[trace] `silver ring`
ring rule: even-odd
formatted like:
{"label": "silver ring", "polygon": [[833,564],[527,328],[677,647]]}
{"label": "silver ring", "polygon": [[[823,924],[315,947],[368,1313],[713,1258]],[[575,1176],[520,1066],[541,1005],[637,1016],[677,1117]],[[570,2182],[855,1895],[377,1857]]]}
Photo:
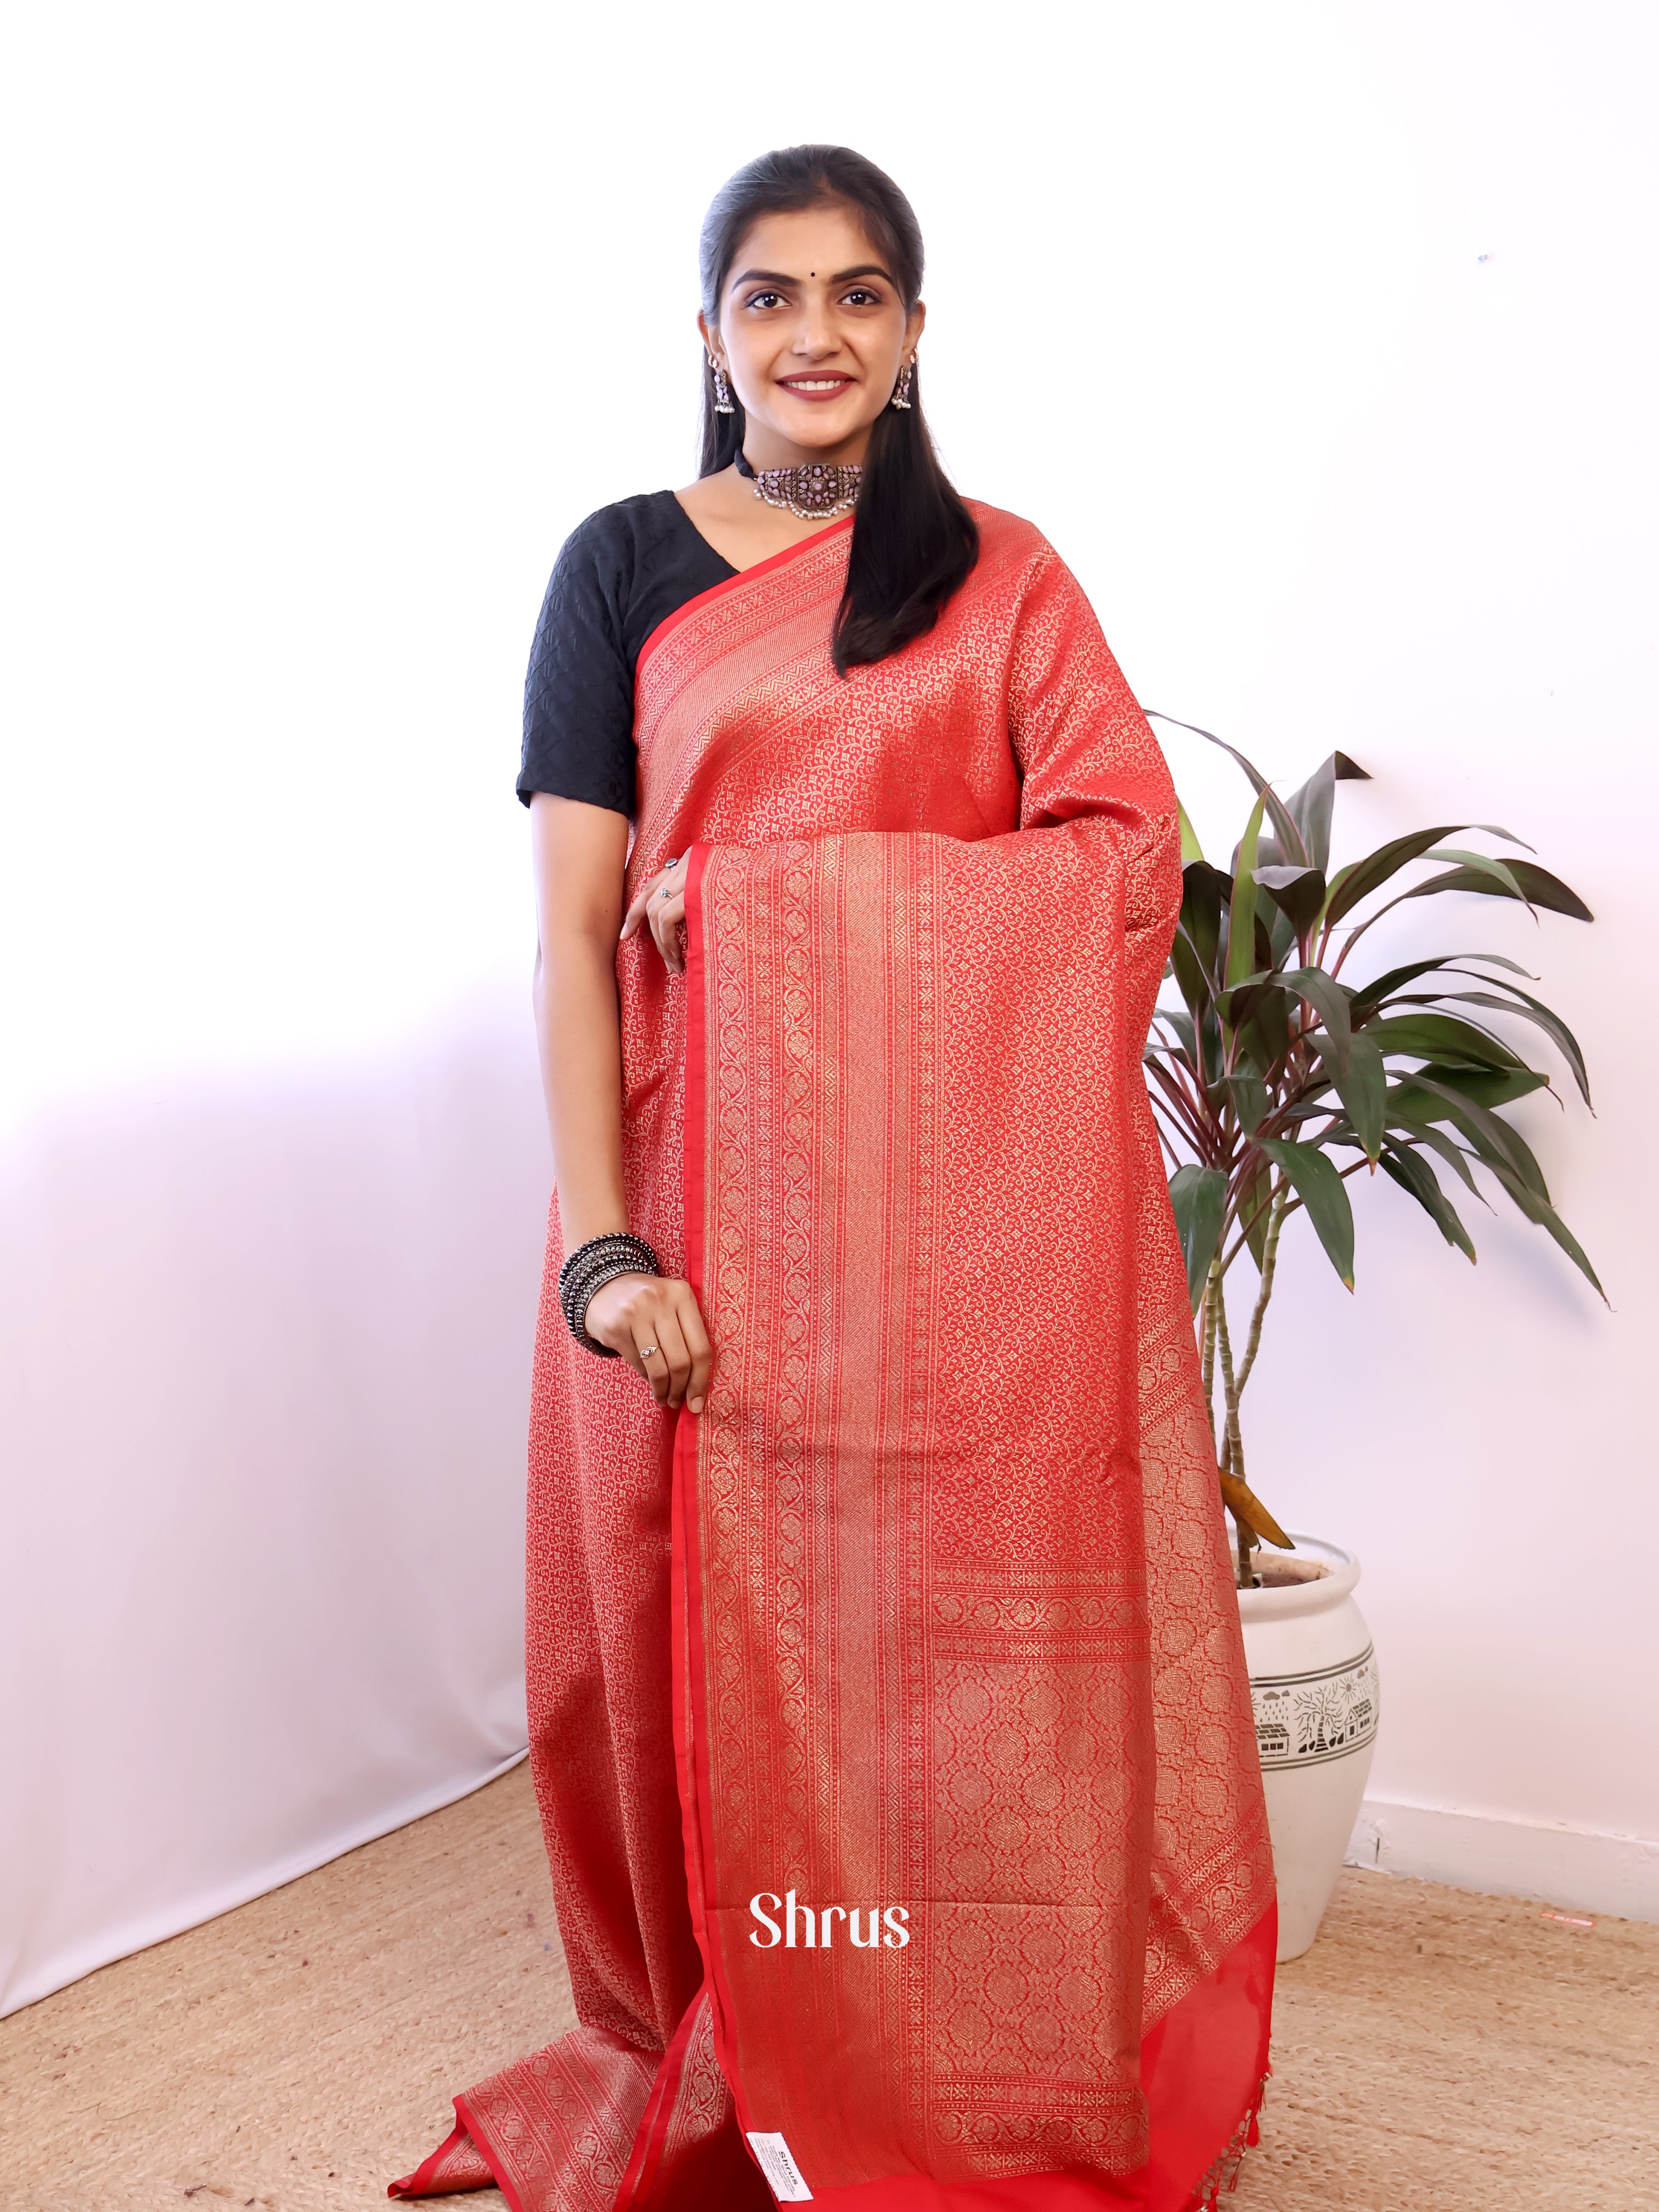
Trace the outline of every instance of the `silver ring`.
{"label": "silver ring", "polygon": [[655,1343],[639,1348],[639,1355],[642,1361],[657,1355],[659,1348]]}

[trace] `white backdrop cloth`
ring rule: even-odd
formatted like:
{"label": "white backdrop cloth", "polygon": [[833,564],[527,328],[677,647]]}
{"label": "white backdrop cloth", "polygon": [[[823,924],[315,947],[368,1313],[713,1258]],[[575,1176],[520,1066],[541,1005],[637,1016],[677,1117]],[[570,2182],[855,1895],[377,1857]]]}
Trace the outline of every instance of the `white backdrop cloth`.
{"label": "white backdrop cloth", "polygon": [[112,1959],[207,1918],[465,1792],[522,1752],[522,1520],[528,1373],[547,1179],[522,994],[484,1018],[365,1067],[194,1087],[188,1097],[127,1096],[52,1120],[15,1146],[0,1205],[0,1463],[5,1467],[5,1597],[0,1620],[0,2010],[15,2009]]}

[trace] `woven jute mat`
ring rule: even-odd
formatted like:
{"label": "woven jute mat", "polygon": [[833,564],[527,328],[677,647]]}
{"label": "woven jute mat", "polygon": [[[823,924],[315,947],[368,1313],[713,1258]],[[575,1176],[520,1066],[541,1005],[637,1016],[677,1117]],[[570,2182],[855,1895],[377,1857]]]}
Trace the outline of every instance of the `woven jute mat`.
{"label": "woven jute mat", "polygon": [[[521,1767],[483,1791],[211,1923],[113,1966],[0,2023],[0,2205],[5,2212],[335,2211],[384,2205],[387,2179],[409,2170],[448,2132],[448,2094],[555,2037],[574,2021],[527,1774]],[[1540,1902],[1486,1898],[1379,1875],[1348,1872],[1314,1950],[1280,1972],[1269,2102],[1236,2200],[1241,2212],[1636,2212],[1659,2206],[1659,1928],[1603,1919],[1589,1929],[1541,1917]],[[502,2198],[489,2191],[456,2203],[501,2212]]]}

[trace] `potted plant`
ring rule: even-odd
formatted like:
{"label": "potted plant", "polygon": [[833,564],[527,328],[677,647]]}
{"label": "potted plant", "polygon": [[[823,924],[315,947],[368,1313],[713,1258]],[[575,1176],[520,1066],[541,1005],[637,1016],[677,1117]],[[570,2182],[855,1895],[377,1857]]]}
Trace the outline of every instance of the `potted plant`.
{"label": "potted plant", "polygon": [[[1297,1956],[1311,1943],[1340,1868],[1370,1765],[1378,1706],[1375,1655],[1352,1593],[1360,1569],[1353,1555],[1319,1538],[1287,1535],[1249,1486],[1239,1404],[1257,1357],[1284,1230],[1303,1214],[1345,1287],[1354,1288],[1354,1228],[1346,1180],[1381,1169],[1471,1262],[1475,1247],[1446,1185],[1486,1202],[1476,1173],[1552,1237],[1600,1293],[1591,1263],[1554,1208],[1534,1155],[1500,1109],[1551,1081],[1487,1024],[1492,1014],[1540,1030],[1559,1050],[1587,1104],[1590,1097],[1583,1054],[1568,1026],[1519,981],[1528,972],[1494,953],[1418,957],[1360,980],[1356,953],[1377,921],[1404,901],[1458,892],[1504,897],[1588,921],[1593,918],[1576,893],[1533,861],[1446,842],[1475,830],[1513,847],[1520,842],[1494,825],[1445,824],[1398,837],[1332,874],[1328,857],[1335,785],[1368,774],[1338,751],[1285,801],[1245,757],[1211,733],[1180,723],[1237,761],[1257,795],[1229,869],[1207,862],[1182,809],[1182,907],[1167,975],[1179,998],[1156,1011],[1146,1058],[1200,1339],[1204,1388],[1215,1424],[1220,1501],[1233,1522],[1237,1581],[1280,1894],[1280,1958]],[[1255,1268],[1255,1291],[1241,1336],[1242,1299],[1227,1308],[1236,1267],[1247,1255]],[[1426,878],[1401,878],[1417,862],[1436,864]],[[1288,1555],[1263,1565],[1261,1540]]]}

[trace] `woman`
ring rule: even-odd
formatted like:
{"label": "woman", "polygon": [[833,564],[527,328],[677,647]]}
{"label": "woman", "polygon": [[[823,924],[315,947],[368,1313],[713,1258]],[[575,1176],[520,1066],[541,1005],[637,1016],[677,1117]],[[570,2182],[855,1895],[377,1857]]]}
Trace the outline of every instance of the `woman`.
{"label": "woman", "polygon": [[846,149],[810,146],[762,157],[726,185],[702,234],[705,443],[700,481],[592,516],[559,556],[531,663],[525,763],[540,903],[538,1005],[557,1182],[532,1412],[528,1629],[532,1758],[580,2027],[457,2100],[458,2130],[403,2191],[501,2185],[516,2212],[634,2212],[807,2201],[853,2212],[1076,2212],[1106,2205],[1182,2212],[1232,2179],[1264,2075],[1274,1943],[1271,1866],[1237,1621],[1178,1251],[1139,1061],[1180,897],[1175,799],[1164,765],[1077,584],[1033,528],[954,494],[935,458],[920,408],[921,241],[909,205],[887,177]]}

